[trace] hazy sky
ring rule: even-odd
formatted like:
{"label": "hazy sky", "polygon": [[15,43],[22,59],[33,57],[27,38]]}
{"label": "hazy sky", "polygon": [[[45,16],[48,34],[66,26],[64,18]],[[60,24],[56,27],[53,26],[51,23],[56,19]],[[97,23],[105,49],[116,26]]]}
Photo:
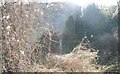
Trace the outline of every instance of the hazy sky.
{"label": "hazy sky", "polygon": [[117,0],[70,0],[70,1],[79,5],[88,5],[88,4],[93,2],[99,5],[117,5]]}
{"label": "hazy sky", "polygon": [[[69,2],[73,3],[84,6],[88,5],[88,4],[93,2],[99,5],[108,5],[106,6],[113,5],[117,5],[117,1],[119,0],[37,0],[35,1],[39,1],[52,2],[56,2],[60,1],[63,2],[61,1],[65,2]],[[30,1],[34,1],[36,0],[32,0]]]}
{"label": "hazy sky", "polygon": [[[89,4],[89,3],[93,3],[93,2],[99,5],[107,5],[105,6],[113,5],[117,5],[117,1],[119,0],[19,0],[21,1],[25,1],[25,2],[30,1],[34,2],[32,1],[45,2],[69,2],[74,3],[78,5],[85,6]],[[1,1],[18,1],[16,0],[0,0]]]}

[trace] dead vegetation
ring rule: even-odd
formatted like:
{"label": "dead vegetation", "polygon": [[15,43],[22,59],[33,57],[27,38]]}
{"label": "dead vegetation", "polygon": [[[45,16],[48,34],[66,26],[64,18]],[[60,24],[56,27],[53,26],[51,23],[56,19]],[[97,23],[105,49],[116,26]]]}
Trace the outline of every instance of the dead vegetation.
{"label": "dead vegetation", "polygon": [[[37,3],[25,4],[21,3],[19,6],[18,4],[13,2],[14,3],[10,3],[2,4],[1,8],[0,6],[1,12],[1,14],[0,19],[1,17],[2,21],[0,24],[2,24],[2,64],[2,70],[4,71],[8,71],[19,72],[17,71],[24,72],[99,72],[104,71],[104,67],[102,66],[97,65],[96,61],[98,56],[97,55],[98,52],[97,51],[93,51],[93,49],[88,46],[90,45],[83,42],[82,42],[77,46],[75,47],[73,51],[67,54],[57,54],[61,51],[54,51],[58,49],[52,47],[55,46],[59,46],[59,38],[59,33],[55,32],[53,26],[49,25],[50,24],[46,21],[42,21],[46,23],[44,23],[36,22],[38,23],[36,27],[34,20],[35,21],[36,21],[38,17],[38,15],[42,17],[43,13],[42,11],[42,7],[41,7],[38,5],[39,8],[35,7],[37,6]],[[43,36],[43,39],[41,35],[40,40],[36,38],[34,41],[34,37],[36,37],[36,31],[40,31]],[[58,43],[58,44],[54,44],[57,43]]]}

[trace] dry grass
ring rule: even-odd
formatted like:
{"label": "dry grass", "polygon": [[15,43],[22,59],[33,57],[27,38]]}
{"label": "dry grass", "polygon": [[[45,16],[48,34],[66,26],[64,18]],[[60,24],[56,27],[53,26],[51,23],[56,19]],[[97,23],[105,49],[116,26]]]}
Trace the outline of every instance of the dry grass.
{"label": "dry grass", "polygon": [[[95,67],[97,67],[97,66],[95,61],[97,56],[97,52],[91,52],[88,50],[82,50],[80,49],[76,52],[74,52],[74,51],[68,54],[62,55],[51,54],[48,58],[50,66],[49,64],[49,67],[54,68],[58,68],[63,71],[68,72],[72,71],[79,72],[92,72],[96,71],[94,72],[101,71]],[[78,48],[78,46],[83,47],[79,45],[76,47],[76,51]]]}
{"label": "dry grass", "polygon": [[[21,71],[26,72],[99,72],[103,71],[102,66],[97,65],[96,62],[97,52],[90,52],[89,50],[85,50],[79,49],[79,50],[78,49],[79,47],[83,47],[82,46],[79,45],[74,49],[78,50],[78,51],[74,52],[75,50],[70,53],[62,55],[55,54],[51,53],[53,54],[47,54],[49,55],[47,59],[47,63],[45,64],[40,64],[42,65],[38,64],[35,64],[24,67],[23,66]],[[85,47],[84,45],[83,48],[84,47]]]}

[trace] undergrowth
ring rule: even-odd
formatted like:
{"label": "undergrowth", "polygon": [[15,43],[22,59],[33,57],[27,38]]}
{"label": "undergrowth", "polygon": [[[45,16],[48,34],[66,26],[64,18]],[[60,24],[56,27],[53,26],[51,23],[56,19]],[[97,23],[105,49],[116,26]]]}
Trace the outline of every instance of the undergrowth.
{"label": "undergrowth", "polygon": [[[0,18],[2,18],[2,22],[0,22],[1,25],[2,23],[2,71],[24,72],[101,72],[105,70],[106,68],[106,66],[104,66],[98,65],[96,61],[97,61],[98,55],[97,56],[98,51],[96,51],[92,48],[90,47],[89,42],[84,43],[84,41],[86,38],[87,37],[83,38],[82,42],[75,47],[70,53],[65,54],[59,53],[61,51],[55,51],[57,50],[55,47],[59,46],[60,33],[55,32],[54,27],[49,24],[49,22],[47,22],[47,19],[43,19],[43,15],[44,15],[42,6],[41,6],[37,3],[35,3],[25,4],[21,2],[20,6],[19,3],[15,2],[10,2],[12,3],[8,3],[2,4],[2,6],[0,8],[1,14]],[[35,32],[39,31],[43,37],[41,36],[42,37],[37,38],[36,37],[38,34]],[[40,18],[39,22],[35,20],[37,20],[38,20],[38,18]],[[37,23],[37,24],[34,22],[34,21],[38,22]],[[40,42],[39,39],[39,38],[40,38]]]}

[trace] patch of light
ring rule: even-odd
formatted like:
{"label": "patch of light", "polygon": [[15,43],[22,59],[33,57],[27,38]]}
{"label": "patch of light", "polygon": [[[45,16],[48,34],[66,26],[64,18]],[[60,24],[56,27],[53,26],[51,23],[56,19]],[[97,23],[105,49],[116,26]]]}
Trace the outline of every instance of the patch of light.
{"label": "patch of light", "polygon": [[90,0],[86,1],[88,0],[69,0],[69,2],[74,3],[80,6],[86,6],[91,3]]}
{"label": "patch of light", "polygon": [[6,29],[10,29],[10,26],[7,26]]}

